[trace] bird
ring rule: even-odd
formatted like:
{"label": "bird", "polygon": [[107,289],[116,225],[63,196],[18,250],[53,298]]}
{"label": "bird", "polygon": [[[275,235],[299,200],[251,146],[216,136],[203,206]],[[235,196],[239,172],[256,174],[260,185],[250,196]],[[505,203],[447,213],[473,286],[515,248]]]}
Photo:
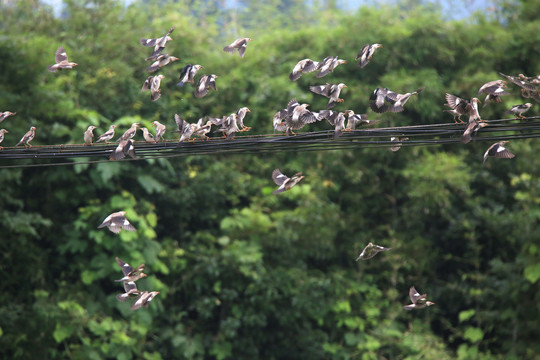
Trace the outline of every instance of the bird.
{"label": "bird", "polygon": [[93,131],[93,130],[97,128],[96,126],[90,125],[84,133],[84,145],[92,145],[94,136]]}
{"label": "bird", "polygon": [[136,231],[135,227],[129,222],[125,215],[127,211],[118,211],[120,212],[115,212],[107,216],[103,221],[98,227],[99,228],[108,227],[109,230],[114,233],[117,234],[123,229],[127,231]]}
{"label": "bird", "polygon": [[526,117],[522,115],[526,112],[532,107],[532,103],[527,103],[523,104],[515,105],[505,112],[505,114],[514,114],[516,118],[524,118]]}
{"label": "bird", "polygon": [[148,67],[146,69],[147,72],[154,72],[158,70],[172,62],[179,60],[179,58],[165,54],[161,54],[156,57],[154,62]]}
{"label": "bird", "polygon": [[150,47],[154,47],[154,52],[153,50],[152,56],[155,56],[159,54],[165,47],[167,42],[173,40],[170,36],[175,29],[175,27],[172,27],[167,33],[167,34],[162,37],[153,39],[146,39],[144,38],[140,39],[140,44],[144,46]]}
{"label": "bird", "polygon": [[[4,135],[5,133],[9,133],[10,132],[5,129],[0,129],[0,143],[2,143],[4,139]],[[4,148],[0,146],[0,150]]]}
{"label": "bird", "polygon": [[195,89],[194,94],[196,97],[201,98],[207,95],[210,87],[217,91],[216,78],[217,80],[218,76],[213,74],[211,75],[205,75],[200,78],[197,84]]}
{"label": "bird", "polygon": [[501,80],[495,80],[484,84],[480,88],[478,92],[477,96],[479,96],[483,93],[487,94],[486,99],[485,97],[483,108],[491,101],[496,102],[501,102],[500,95],[508,95],[510,94],[503,89],[506,88],[505,81]]}
{"label": "bird", "polygon": [[177,114],[175,114],[175,121],[177,125],[177,129],[176,132],[180,132],[181,136],[178,143],[182,143],[182,142],[190,139],[193,133],[196,129],[196,124],[191,124],[186,121],[183,119]]}
{"label": "bird", "polygon": [[334,57],[327,57],[320,62],[318,64],[316,69],[320,72],[316,75],[317,79],[325,76],[331,72],[333,72],[335,68],[339,65],[347,63],[346,62],[346,60],[338,59],[338,55]]}
{"label": "bird", "polygon": [[48,66],[48,70],[51,72],[56,72],[60,69],[72,69],[73,67],[78,65],[79,64],[73,62],[69,62],[67,54],[63,46],[61,46],[56,50],[55,57],[55,64]]}
{"label": "bird", "polygon": [[529,78],[524,76],[523,74],[519,74],[518,76],[512,76],[506,75],[500,72],[499,73],[500,75],[504,77],[511,82],[525,90],[533,91],[537,91],[537,87],[532,83],[532,79]]}
{"label": "bird", "polygon": [[465,123],[461,119],[461,115],[468,115],[470,121],[472,115],[472,120],[481,120],[478,111],[477,104],[481,101],[475,97],[470,102],[452,94],[447,93],[445,94],[446,104],[444,104],[452,109],[450,110],[442,110],[450,113],[454,116],[454,120],[457,124],[456,117],[461,123]]}
{"label": "bird", "polygon": [[337,138],[342,135],[342,133],[345,128],[345,116],[343,112],[338,112],[330,110],[320,110],[318,117],[319,120],[326,119],[330,124],[330,125],[334,126],[334,138]]}
{"label": "bird", "polygon": [[160,90],[161,80],[166,77],[164,76],[160,74],[161,75],[153,76],[149,76],[145,81],[141,90],[142,91],[150,90],[151,92],[151,100],[154,101],[158,100],[161,96],[161,88]]}
{"label": "bird", "polygon": [[125,133],[119,138],[115,141],[118,142],[124,140],[128,140],[133,138],[134,137],[139,126],[139,123],[133,123],[129,129],[125,131]]}
{"label": "bird", "polygon": [[115,133],[115,128],[118,126],[114,125],[111,125],[108,131],[101,135],[97,138],[96,143],[98,142],[105,141],[105,143],[106,143],[114,137]]}
{"label": "bird", "polygon": [[221,127],[215,132],[222,132],[224,136],[228,139],[230,139],[234,138],[235,133],[240,131],[239,127],[238,126],[238,115],[235,113],[233,113],[223,119],[220,123]]}
{"label": "bird", "polygon": [[369,242],[367,246],[365,247],[356,260],[356,261],[361,260],[367,260],[372,258],[380,252],[385,251],[391,250],[391,248],[386,248],[382,246],[376,245],[370,242]]}
{"label": "bird", "polygon": [[278,189],[274,190],[272,194],[278,194],[283,192],[289,190],[304,178],[301,172],[296,173],[290,178],[283,174],[281,172],[279,169],[275,169],[272,174],[273,181],[279,186]]}
{"label": "bird", "polygon": [[404,110],[403,105],[409,100],[411,96],[416,95],[423,91],[424,87],[422,87],[411,93],[399,94],[392,91],[388,91],[384,99],[392,105],[388,107],[388,111],[395,112],[400,112]]}
{"label": "bird", "polygon": [[288,78],[292,81],[297,81],[302,75],[303,74],[312,72],[318,69],[319,63],[308,58],[301,60],[296,64]]}
{"label": "bird", "polygon": [[356,61],[360,60],[360,61],[358,65],[362,68],[364,68],[369,62],[371,58],[377,49],[383,47],[381,46],[383,45],[375,43],[377,44],[370,44],[364,45],[360,51],[357,55],[355,59]]}
{"label": "bird", "polygon": [[515,155],[513,154],[504,147],[504,145],[508,143],[510,141],[501,141],[493,144],[487,149],[483,157],[483,163],[485,163],[488,157],[492,157],[510,159],[515,157]]}
{"label": "bird", "polygon": [[318,117],[312,112],[308,110],[309,104],[304,104],[300,105],[297,100],[294,98],[289,101],[286,109],[282,109],[275,114],[273,118],[274,131],[284,131],[287,135],[294,134],[293,130],[297,130],[308,124],[318,121]]}
{"label": "bird", "polygon": [[160,140],[158,139],[164,140],[164,138],[163,136],[166,130],[166,126],[157,121],[153,121],[155,122],[152,122],[152,127],[156,127],[156,132],[155,141],[156,143]]}
{"label": "bird", "polygon": [[370,102],[370,106],[373,111],[377,113],[382,113],[388,111],[388,105],[385,103],[387,94],[390,90],[387,88],[376,88],[372,93],[369,98]]}
{"label": "bird", "polygon": [[390,147],[391,148],[389,149],[394,152],[399,151],[402,145],[402,141],[406,141],[410,139],[407,137],[401,137],[403,138],[397,137],[392,137],[391,136],[390,141],[396,144]]}
{"label": "bird", "polygon": [[420,295],[416,289],[412,285],[409,291],[409,296],[411,300],[412,304],[406,305],[403,308],[406,310],[420,309],[434,305],[435,303],[427,300],[427,294]]}
{"label": "bird", "polygon": [[469,143],[472,139],[472,136],[476,134],[478,130],[486,126],[488,126],[488,122],[479,121],[472,119],[474,120],[469,120],[469,121],[465,130],[462,136],[461,142],[467,144],[465,143]]}
{"label": "bird", "polygon": [[229,45],[224,47],[222,51],[229,52],[234,52],[235,48],[237,50],[241,58],[243,58],[247,47],[247,42],[251,41],[253,39],[249,38],[238,38]]}
{"label": "bird", "polygon": [[146,291],[143,291],[133,305],[131,306],[131,310],[137,310],[143,306],[147,308],[149,304],[153,299],[153,298],[159,294],[159,292],[155,291],[150,292]]}
{"label": "bird", "polygon": [[193,135],[195,135],[204,140],[208,140],[210,138],[205,134],[208,134],[210,131],[213,124],[213,121],[209,119],[209,121],[208,119],[204,125],[203,124],[204,118],[200,118],[196,124],[196,130],[194,130]]}
{"label": "bird", "polygon": [[16,115],[16,112],[4,111],[6,112],[0,112],[0,123],[7,118],[7,117]]}
{"label": "bird", "polygon": [[152,143],[156,143],[156,141],[155,137],[151,134],[147,128],[143,127],[141,129],[143,133],[143,138],[144,138],[146,142]]}
{"label": "bird", "polygon": [[35,136],[35,132],[36,128],[32,126],[30,129],[21,139],[15,146],[17,146],[23,143],[25,144],[25,147],[33,147],[28,143],[33,140]]}
{"label": "bird", "polygon": [[252,112],[251,111],[248,107],[243,107],[236,111],[237,119],[237,123],[240,127],[240,130],[238,131],[242,132],[251,130],[251,127],[248,127],[244,125],[243,121],[248,112]]}
{"label": "bird", "polygon": [[116,257],[116,261],[118,265],[122,268],[123,278],[114,281],[119,282],[134,282],[148,275],[144,274],[145,264],[141,264],[135,269],[129,264],[120,259],[121,258]]}
{"label": "bird", "polygon": [[129,140],[120,140],[118,145],[116,149],[111,153],[110,160],[118,160],[122,159],[127,155],[134,159],[136,159],[136,155],[135,150],[133,143],[131,139],[127,139]]}
{"label": "bird", "polygon": [[116,296],[116,299],[121,302],[125,302],[127,299],[132,298],[139,297],[141,293],[137,288],[136,283],[133,281],[124,281],[124,288],[125,292]]}
{"label": "bird", "polygon": [[187,82],[191,84],[194,84],[194,78],[197,73],[203,66],[197,64],[195,65],[187,64],[182,70],[179,78],[180,82],[176,85],[181,87]]}
{"label": "bird", "polygon": [[339,96],[342,89],[347,86],[343,83],[335,84],[331,84],[327,83],[324,85],[310,86],[310,90],[315,93],[326,97],[330,99],[328,103],[326,108],[329,109],[333,108],[338,102],[343,102],[343,99],[340,99]]}
{"label": "bird", "polygon": [[365,124],[367,125],[371,125],[376,123],[380,120],[369,120],[367,116],[367,114],[355,114],[353,110],[346,110],[344,115],[347,115],[347,125],[344,131],[352,131],[356,129],[356,126]]}

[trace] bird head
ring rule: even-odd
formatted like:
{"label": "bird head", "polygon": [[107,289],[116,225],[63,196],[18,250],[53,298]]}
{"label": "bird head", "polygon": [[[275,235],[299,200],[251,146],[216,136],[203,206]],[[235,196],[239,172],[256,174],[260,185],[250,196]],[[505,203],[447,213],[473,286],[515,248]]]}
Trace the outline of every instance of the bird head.
{"label": "bird head", "polygon": [[10,133],[8,131],[4,129],[0,129],[0,133]]}
{"label": "bird head", "polygon": [[376,48],[380,48],[384,46],[380,44],[373,44],[372,46]]}
{"label": "bird head", "polygon": [[426,306],[430,306],[435,305],[435,303],[430,301],[426,301],[425,304]]}
{"label": "bird head", "polygon": [[37,128],[33,126],[29,129],[32,131],[35,131],[36,129]]}

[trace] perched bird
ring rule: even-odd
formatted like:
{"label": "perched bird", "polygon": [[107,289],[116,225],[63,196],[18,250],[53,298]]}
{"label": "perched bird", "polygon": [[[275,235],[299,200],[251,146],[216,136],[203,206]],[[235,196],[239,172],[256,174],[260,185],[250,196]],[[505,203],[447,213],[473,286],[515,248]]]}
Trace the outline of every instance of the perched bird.
{"label": "perched bird", "polygon": [[157,55],[165,48],[167,41],[172,41],[172,39],[169,35],[174,31],[175,27],[172,27],[167,33],[167,34],[162,37],[153,39],[140,39],[140,41],[141,45],[149,47],[154,47],[154,52],[153,50],[152,56],[156,56]]}
{"label": "perched bird", "polygon": [[142,130],[143,134],[143,138],[144,138],[146,142],[152,143],[156,143],[157,142],[155,137],[151,134],[147,128],[143,127]]}
{"label": "perched bird", "polygon": [[325,76],[331,72],[333,72],[335,68],[339,65],[347,63],[346,62],[346,60],[338,59],[338,55],[334,57],[327,57],[320,62],[319,63],[316,70],[317,70],[321,71],[316,75],[317,79]]}
{"label": "perched bird", "polygon": [[501,80],[494,80],[496,81],[491,81],[481,86],[478,92],[477,96],[479,96],[483,93],[487,94],[484,103],[483,107],[485,107],[489,101],[497,102],[501,102],[500,95],[509,95],[509,93],[504,90],[506,88],[505,81]]}
{"label": "perched bird", "polygon": [[331,109],[339,102],[343,102],[343,99],[340,99],[339,96],[342,88],[347,87],[344,83],[335,84],[331,84],[327,83],[324,85],[310,86],[310,90],[315,93],[326,97],[330,99],[327,105],[327,109]]}
{"label": "perched bird", "polygon": [[112,153],[110,157],[110,160],[118,160],[122,159],[126,156],[130,156],[131,158],[136,159],[136,155],[134,146],[132,140],[128,139],[129,140],[120,140],[118,145],[117,147]]}
{"label": "perched bird", "polygon": [[200,118],[197,123],[196,125],[196,129],[193,133],[193,135],[195,135],[204,140],[208,140],[210,138],[205,134],[208,134],[210,131],[213,124],[213,120],[207,120],[205,124],[203,124],[204,118]]}
{"label": "perched bird", "polygon": [[169,54],[161,54],[156,57],[156,58],[154,62],[148,67],[146,69],[147,72],[153,72],[158,70],[172,62],[173,62],[180,59],[179,58],[172,56],[167,55]]}
{"label": "perched bird", "polygon": [[488,148],[484,155],[483,160],[484,164],[488,157],[492,157],[510,159],[515,157],[515,155],[508,151],[508,150],[503,146],[509,142],[510,141],[501,141],[493,144]]}
{"label": "perched bird", "polygon": [[411,96],[419,94],[424,88],[423,86],[415,91],[410,93],[400,94],[390,91],[388,91],[386,95],[385,100],[392,105],[388,107],[388,111],[395,112],[400,112],[404,110],[403,106],[404,106]]}
{"label": "perched bird", "polygon": [[106,143],[114,137],[115,133],[115,128],[118,126],[114,125],[111,125],[108,131],[101,135],[100,135],[96,141],[96,143],[98,142],[105,141],[105,143]]}
{"label": "perched bird", "polygon": [[201,98],[207,95],[209,91],[209,88],[213,88],[216,92],[217,90],[216,80],[219,76],[211,74],[213,75],[205,75],[200,78],[197,84],[195,89],[194,94],[196,97]]}
{"label": "perched bird", "polygon": [[387,248],[377,245],[374,244],[370,242],[363,250],[356,260],[356,261],[361,260],[367,260],[372,258],[380,252],[385,251],[391,250],[391,248]]}
{"label": "perched bird", "polygon": [[175,114],[175,121],[177,125],[177,129],[176,132],[180,132],[181,136],[178,143],[182,143],[182,142],[190,139],[193,133],[196,129],[196,124],[191,124],[186,121],[179,116],[180,115]]}
{"label": "perched bird", "polygon": [[166,130],[166,126],[162,124],[157,121],[154,121],[151,126],[156,128],[156,133],[155,140],[156,144],[160,139],[164,141],[164,137],[163,136]]}
{"label": "perched bird", "polygon": [[478,108],[477,104],[481,101],[475,97],[470,102],[454,95],[447,93],[445,94],[446,104],[444,104],[452,109],[450,110],[442,110],[450,113],[454,116],[454,120],[457,124],[456,117],[461,123],[465,123],[461,119],[462,115],[469,115],[469,121],[474,120],[481,120],[480,116],[478,112]]}
{"label": "perched bird", "polygon": [[319,120],[325,119],[329,122],[331,126],[334,126],[334,138],[337,138],[342,135],[342,133],[345,128],[345,116],[343,112],[338,112],[330,110],[320,110],[318,117]]}
{"label": "perched bird", "polygon": [[296,173],[290,178],[285,175],[281,173],[279,169],[275,169],[272,174],[273,181],[279,186],[278,189],[274,190],[272,194],[278,194],[285,191],[289,190],[304,178],[301,172]]}
{"label": "perched bird", "polygon": [[363,69],[369,62],[376,50],[383,46],[380,44],[367,44],[366,46],[365,44],[357,55],[355,59],[356,61],[360,60],[359,65]]}
{"label": "perched bird", "polygon": [[147,308],[149,304],[153,299],[153,298],[159,294],[159,292],[155,291],[150,292],[146,291],[145,291],[141,293],[139,297],[131,307],[131,310],[137,310],[143,306]]}
{"label": "perched bird", "polygon": [[129,264],[121,260],[120,258],[116,257],[116,261],[121,268],[122,268],[123,278],[114,281],[119,282],[134,282],[148,275],[144,274],[145,264],[141,264],[135,269]]}
{"label": "perched bird", "polygon": [[15,146],[17,146],[23,143],[25,144],[25,147],[33,147],[28,143],[33,140],[35,136],[35,132],[36,128],[35,127],[31,127],[30,129],[21,139]]}
{"label": "perched bird", "polygon": [[133,123],[129,129],[119,138],[115,141],[118,142],[124,140],[128,140],[133,138],[134,137],[139,126],[139,123]]}
{"label": "perched bird", "polygon": [[96,126],[90,125],[84,133],[84,145],[92,145],[94,136],[93,131],[93,130],[97,128]]}
{"label": "perched bird", "polygon": [[250,109],[246,107],[242,107],[236,112],[237,118],[237,124],[239,125],[240,131],[239,129],[240,132],[247,131],[251,130],[251,127],[248,127],[244,125],[243,121],[248,112],[252,112],[251,111]]}
{"label": "perched bird", "polygon": [[[5,133],[9,133],[8,131],[4,129],[0,129],[0,143],[2,143],[4,139],[4,135]],[[0,150],[4,148],[0,146]]]}
{"label": "perched bird", "polygon": [[274,131],[284,131],[288,135],[295,135],[293,130],[297,130],[308,124],[318,121],[318,117],[312,112],[308,110],[309,104],[304,104],[300,105],[297,100],[294,98],[289,101],[286,109],[282,109],[275,114],[273,118]]}
{"label": "perched bird", "polygon": [[73,62],[69,62],[67,54],[63,46],[61,46],[56,50],[55,57],[55,64],[48,66],[48,70],[51,72],[57,72],[57,70],[62,69],[72,69],[73,67],[78,65],[79,64]]}
{"label": "perched bird", "polygon": [[307,58],[302,60],[301,60],[296,64],[291,73],[289,77],[291,81],[297,81],[302,75],[303,74],[312,72],[318,69],[319,64],[320,63]]}
{"label": "perched bird", "polygon": [[11,116],[16,115],[16,112],[4,111],[6,112],[0,112],[0,122],[1,122],[7,118],[7,117]]}
{"label": "perched bird", "polygon": [[531,98],[540,103],[540,92],[538,91],[534,91],[523,89],[521,89],[522,95],[525,98]]}
{"label": "perched bird", "polygon": [[468,124],[462,136],[461,142],[467,144],[465,143],[469,143],[472,139],[472,136],[476,134],[480,129],[486,126],[488,126],[488,122],[478,121],[474,120],[469,120]]}
{"label": "perched bird", "polygon": [[240,131],[239,127],[238,126],[238,116],[236,113],[232,113],[222,121],[220,122],[221,126],[221,128],[215,131],[218,132],[222,132],[224,136],[228,139],[234,138],[235,133]]}
{"label": "perched bird", "polygon": [[347,115],[347,125],[345,130],[343,131],[352,131],[356,129],[356,126],[365,124],[367,125],[371,125],[376,123],[380,120],[370,120],[367,118],[367,114],[355,114],[353,110],[346,110],[344,115]]}
{"label": "perched bird", "polygon": [[141,293],[137,288],[136,283],[133,281],[124,281],[124,288],[125,292],[116,296],[116,299],[121,302],[125,302],[127,299],[139,297]]}
{"label": "perched bird", "polygon": [[179,78],[180,82],[176,84],[181,87],[187,82],[191,84],[194,84],[194,78],[197,73],[203,66],[199,65],[195,65],[187,64],[182,70]]}
{"label": "perched bird", "polygon": [[532,79],[529,78],[524,76],[523,74],[519,74],[518,76],[512,76],[506,75],[500,72],[499,73],[500,75],[504,77],[511,82],[523,89],[531,91],[535,91],[537,90],[537,86],[533,83],[532,84]]}
{"label": "perched bird", "polygon": [[505,114],[514,114],[516,118],[524,118],[526,117],[522,115],[526,112],[532,107],[532,103],[527,103],[523,104],[517,105],[514,106],[510,109],[505,112]]}
{"label": "perched bird", "polygon": [[107,226],[110,231],[117,234],[123,229],[127,231],[136,231],[135,227],[131,225],[125,216],[126,211],[118,211],[120,212],[115,212],[106,217],[102,223],[97,228],[102,228]]}
{"label": "perched bird", "polygon": [[142,87],[141,91],[151,90],[151,100],[154,101],[158,100],[161,96],[161,88],[160,90],[161,80],[166,77],[162,75],[159,75],[155,76],[149,76],[145,81]]}
{"label": "perched bird", "polygon": [[229,52],[234,52],[235,48],[238,52],[241,58],[243,58],[247,47],[247,42],[251,41],[253,39],[249,38],[239,38],[229,45],[224,47],[222,51]]}
{"label": "perched bird", "polygon": [[412,286],[409,291],[409,296],[411,300],[412,304],[403,306],[405,310],[408,310],[419,309],[430,306],[435,304],[435,303],[427,300],[427,294],[420,295],[416,289]]}
{"label": "perched bird", "polygon": [[390,150],[394,152],[400,150],[403,141],[406,141],[410,139],[407,137],[401,137],[403,138],[397,137],[391,137],[390,141],[393,142],[397,143],[396,144],[390,147]]}

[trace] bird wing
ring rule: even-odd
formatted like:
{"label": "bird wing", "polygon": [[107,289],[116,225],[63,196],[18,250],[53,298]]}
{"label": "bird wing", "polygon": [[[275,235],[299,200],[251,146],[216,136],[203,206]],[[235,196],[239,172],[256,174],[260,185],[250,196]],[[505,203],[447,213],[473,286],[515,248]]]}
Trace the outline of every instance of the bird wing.
{"label": "bird wing", "polygon": [[289,180],[289,177],[281,173],[279,169],[275,169],[272,174],[272,178],[275,183],[279,186],[283,185],[285,182]]}
{"label": "bird wing", "polygon": [[133,270],[132,266],[131,266],[127,263],[121,260],[120,258],[116,257],[116,261],[119,266],[121,267],[123,275],[126,276],[132,272]]}
{"label": "bird wing", "polygon": [[370,46],[368,43],[366,46],[365,44],[357,55],[355,59],[355,61],[359,60],[368,50]]}
{"label": "bird wing", "polygon": [[329,97],[329,92],[331,88],[331,85],[327,83],[327,84],[324,85],[310,86],[310,90],[315,93],[326,97]]}
{"label": "bird wing", "polygon": [[64,61],[68,61],[68,59],[67,54],[63,46],[61,46],[56,50],[55,57],[55,61],[56,63],[60,63]]}
{"label": "bird wing", "polygon": [[415,304],[419,300],[426,297],[426,295],[420,295],[413,285],[412,285],[409,291],[409,295],[412,303]]}
{"label": "bird wing", "polygon": [[204,76],[200,78],[196,86],[194,91],[194,95],[199,98],[203,97],[208,94],[209,90],[208,91],[207,84],[208,77],[209,76],[205,75]]}

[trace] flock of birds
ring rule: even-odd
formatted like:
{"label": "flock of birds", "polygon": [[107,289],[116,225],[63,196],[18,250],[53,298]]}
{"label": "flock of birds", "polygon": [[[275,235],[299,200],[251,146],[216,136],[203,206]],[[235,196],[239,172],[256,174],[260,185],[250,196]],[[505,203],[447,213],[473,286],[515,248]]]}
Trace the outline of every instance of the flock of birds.
{"label": "flock of birds", "polygon": [[[316,112],[308,110],[309,104],[301,104],[295,99],[291,99],[284,108],[276,112],[273,118],[273,129],[291,136],[308,124],[326,120],[334,127],[334,137],[340,137],[343,132],[354,131],[357,126],[374,124],[378,120],[369,120],[366,114],[356,114],[352,109],[339,112],[330,110],[343,101],[340,97],[342,89],[348,87],[342,83],[336,84],[327,83],[309,87],[312,92],[330,99],[325,109]],[[462,137],[462,143],[469,143],[479,130],[488,125],[480,116],[478,107],[480,94],[486,94],[484,107],[490,102],[501,102],[501,96],[509,95],[505,80],[493,80],[479,87],[477,96],[468,101],[452,94],[445,94],[447,111],[454,117],[454,121],[464,123],[460,116],[469,116]],[[227,138],[232,140],[237,132],[249,131],[251,128],[244,125],[244,120],[250,109],[243,107],[231,114],[220,118],[202,117],[195,123],[190,123],[175,113],[176,132],[180,133],[179,143],[186,141],[195,141],[193,135],[206,141],[213,125]],[[124,277],[116,281],[123,282],[125,292],[116,297],[123,302],[131,298],[136,299],[131,308],[135,310],[147,305],[160,293],[156,291],[139,291],[135,282],[146,276],[144,263],[135,269],[117,257],[116,261],[122,269]],[[376,88],[370,96],[369,106],[375,113],[401,112],[410,98],[422,92],[423,88],[402,94],[385,88]],[[289,76],[290,81],[297,81],[303,74],[317,72],[316,78],[325,77],[347,61],[330,55],[319,62],[306,58],[296,64]],[[201,76],[195,85],[195,77],[204,66],[188,64],[182,69],[177,86],[182,87],[186,84],[194,85],[194,96],[201,99],[212,90],[217,91],[216,80],[218,76],[214,74]],[[156,72],[179,58],[162,53],[175,28],[173,27],[163,37],[140,40],[140,44],[154,49],[146,61],[152,61],[151,65],[145,69],[149,72]],[[500,73],[505,79],[521,88],[522,96],[540,102],[540,76],[528,77],[522,74],[511,76]],[[140,124],[135,123],[116,140],[119,144],[111,153],[110,160],[119,160],[127,156],[136,158],[134,139]],[[121,230],[136,231],[125,216],[126,212],[120,211],[109,215],[98,228],[106,227],[117,235]],[[289,177],[276,168],[271,177],[278,187],[273,193],[278,194],[290,189],[304,178],[301,172]],[[151,101],[157,101],[161,96],[161,83],[164,76],[160,74],[146,77],[141,91],[150,91]],[[73,68],[79,64],[69,61],[64,47],[60,46],[55,53],[55,64],[48,66],[50,72]],[[403,306],[407,310],[417,309],[433,305],[425,294],[421,295],[413,286],[408,293],[412,304]],[[511,158],[515,156],[503,146],[509,141],[501,141],[491,145],[484,154],[484,163],[488,157]],[[142,128],[144,141],[151,143],[163,141],[167,126],[154,120],[155,136],[146,128]],[[368,44],[363,47],[355,58],[361,68],[365,67],[381,44]],[[250,38],[239,38],[222,49],[226,52],[237,52],[243,59]],[[369,260],[379,252],[391,250],[382,246],[368,243],[356,260]],[[506,112],[520,118],[533,106],[530,102],[513,106]],[[116,125],[110,125],[108,130],[97,138],[95,142],[110,142],[115,136]],[[28,148],[35,135],[36,129],[33,125],[15,146],[23,144]],[[91,125],[84,133],[84,145],[93,145],[96,126]],[[396,144],[390,149],[396,152],[407,138],[392,137],[390,141]],[[0,113],[0,122],[17,113],[6,111]],[[0,129],[0,144],[4,139],[5,129]]]}

